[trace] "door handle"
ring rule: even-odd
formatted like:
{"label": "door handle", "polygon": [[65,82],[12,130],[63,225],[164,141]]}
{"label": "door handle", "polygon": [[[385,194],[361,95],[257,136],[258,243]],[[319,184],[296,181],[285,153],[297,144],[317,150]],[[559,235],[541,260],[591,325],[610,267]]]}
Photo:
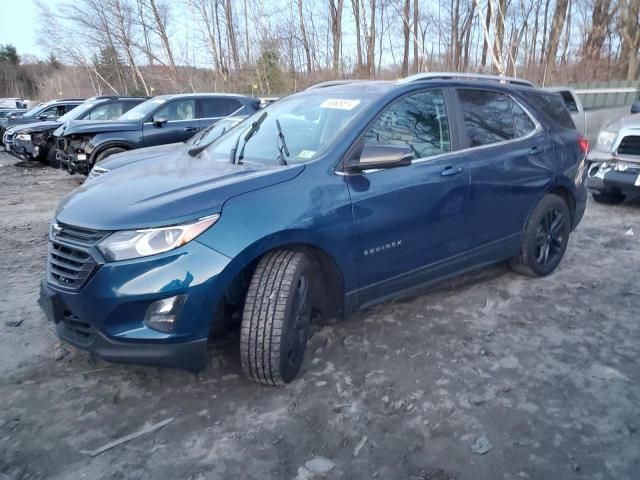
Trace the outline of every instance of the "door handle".
{"label": "door handle", "polygon": [[198,130],[197,129],[197,127],[185,127],[182,129],[186,132],[190,132]]}
{"label": "door handle", "polygon": [[441,171],[441,175],[443,176],[447,176],[456,175],[462,172],[463,171],[463,167],[447,166]]}
{"label": "door handle", "polygon": [[529,151],[529,155],[536,155],[541,153],[542,151],[542,149],[536,146],[532,146]]}

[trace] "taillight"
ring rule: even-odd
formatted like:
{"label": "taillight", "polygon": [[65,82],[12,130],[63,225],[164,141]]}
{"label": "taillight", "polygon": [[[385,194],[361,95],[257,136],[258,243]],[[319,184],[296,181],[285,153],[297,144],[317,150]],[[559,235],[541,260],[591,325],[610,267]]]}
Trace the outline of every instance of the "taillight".
{"label": "taillight", "polygon": [[579,146],[581,151],[586,155],[588,153],[589,149],[589,143],[587,139],[587,138],[583,137],[583,136],[579,138],[578,143]]}

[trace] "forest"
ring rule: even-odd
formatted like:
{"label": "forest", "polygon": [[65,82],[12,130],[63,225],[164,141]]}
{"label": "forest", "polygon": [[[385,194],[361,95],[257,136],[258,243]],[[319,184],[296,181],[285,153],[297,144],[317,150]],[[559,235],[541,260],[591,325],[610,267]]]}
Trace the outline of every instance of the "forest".
{"label": "forest", "polygon": [[48,58],[19,57],[11,45],[0,47],[0,91],[7,95],[34,98],[99,94],[155,95],[168,92],[227,91],[276,96],[295,91],[322,80],[348,78],[394,79],[422,71],[460,71],[493,73],[521,77],[543,85],[567,83],[578,80],[638,80],[640,0],[334,0],[64,0],[54,7],[45,1],[38,2],[38,24],[32,25]]}

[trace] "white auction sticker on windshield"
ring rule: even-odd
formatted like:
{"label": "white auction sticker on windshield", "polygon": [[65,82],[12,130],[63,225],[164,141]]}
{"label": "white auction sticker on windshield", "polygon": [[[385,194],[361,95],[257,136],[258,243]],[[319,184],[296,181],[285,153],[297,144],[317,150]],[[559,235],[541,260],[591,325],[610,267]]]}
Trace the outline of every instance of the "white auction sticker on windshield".
{"label": "white auction sticker on windshield", "polygon": [[345,110],[351,110],[360,104],[360,100],[340,99],[326,99],[320,106],[320,108],[334,109]]}
{"label": "white auction sticker on windshield", "polygon": [[313,158],[316,152],[315,151],[307,150],[303,150],[298,154],[298,158],[306,159],[310,159]]}
{"label": "white auction sticker on windshield", "polygon": [[166,101],[166,99],[161,98],[151,99],[151,103],[159,103],[159,104],[167,102]]}

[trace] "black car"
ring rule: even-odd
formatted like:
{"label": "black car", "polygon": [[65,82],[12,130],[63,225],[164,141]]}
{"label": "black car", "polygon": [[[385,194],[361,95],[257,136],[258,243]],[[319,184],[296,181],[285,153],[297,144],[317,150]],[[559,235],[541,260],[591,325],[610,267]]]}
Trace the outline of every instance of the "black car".
{"label": "black car", "polygon": [[66,123],[73,120],[86,120],[97,121],[111,120],[119,117],[137,105],[145,101],[148,97],[97,96],[89,99],[79,106],[56,120],[25,124],[12,127],[14,134],[11,138],[7,138],[5,149],[17,156],[27,160],[34,160],[47,161],[53,166],[57,166],[53,133],[57,128],[63,128]]}
{"label": "black car", "polygon": [[85,183],[95,179],[113,170],[146,161],[170,161],[182,155],[187,154],[193,155],[201,149],[205,148],[244,120],[247,116],[230,116],[222,119],[211,125],[184,142],[160,145],[142,148],[113,155],[98,164],[94,165],[89,174]]}
{"label": "black car", "polygon": [[63,131],[59,130],[55,132],[58,161],[67,166],[70,173],[88,173],[93,165],[113,154],[137,148],[185,141],[201,130],[222,118],[232,115],[250,115],[260,108],[259,100],[241,95],[215,93],[217,94],[189,94],[167,95],[155,97],[135,107],[114,121],[97,122],[79,121],[70,122]]}
{"label": "black car", "polygon": [[22,124],[31,123],[39,121],[58,119],[82,103],[87,99],[81,98],[67,98],[65,99],[56,99],[45,103],[39,104],[32,108],[22,113],[17,112],[10,115],[7,119],[6,125],[0,127],[0,134],[3,138],[4,143],[4,135],[12,126]]}

